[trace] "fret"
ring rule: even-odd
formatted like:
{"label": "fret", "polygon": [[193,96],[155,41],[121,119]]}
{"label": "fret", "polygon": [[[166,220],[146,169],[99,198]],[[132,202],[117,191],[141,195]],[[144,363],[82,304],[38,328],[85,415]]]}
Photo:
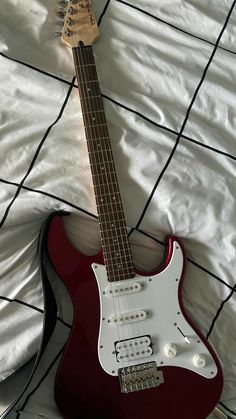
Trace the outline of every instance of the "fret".
{"label": "fret", "polygon": [[83,98],[89,97],[90,100],[92,97],[96,97],[101,98],[101,93],[99,83],[95,81],[90,81],[92,82],[78,82],[78,89],[80,93],[81,102],[85,99]]}
{"label": "fret", "polygon": [[98,207],[99,213],[105,214],[105,210],[109,210],[110,214],[114,214],[123,210],[121,200],[120,202],[112,203],[98,203]]}
{"label": "fret", "polygon": [[101,127],[91,126],[89,127],[87,126],[85,131],[88,142],[92,138],[96,138],[96,139],[100,137],[108,137],[109,135],[108,131],[107,126],[104,125],[101,129]]}
{"label": "fret", "polygon": [[102,176],[102,175],[106,177],[106,181],[110,176],[111,175],[112,175],[116,176],[116,172],[114,171],[109,171],[109,173],[105,173],[104,175],[105,169],[101,168],[101,169],[100,173],[98,169],[101,167],[99,166],[97,167],[93,165],[92,167],[91,165],[92,172],[92,176],[95,171],[96,170],[97,170],[95,174],[101,176]]}
{"label": "fret", "polygon": [[96,66],[91,64],[89,65],[80,65],[75,67],[76,71],[77,70],[79,77],[79,83],[90,82],[94,82],[94,81],[98,82],[96,67]]}
{"label": "fret", "polygon": [[111,231],[113,233],[111,234],[116,234],[118,230],[122,230],[122,234],[128,235],[127,234],[127,230],[126,223],[124,222],[119,225],[113,222],[112,223],[112,228],[110,225],[111,223],[108,222],[107,225],[108,228],[103,228],[102,234],[110,234]]}
{"label": "fret", "polygon": [[[101,179],[100,175],[96,174],[98,173],[93,174],[92,172],[92,176],[94,179],[93,178],[94,184],[95,186],[99,186],[99,185],[103,187],[104,186],[113,185],[117,185],[118,187],[118,182],[117,180],[116,173],[114,173],[114,180],[115,181],[111,182],[111,178],[109,182],[102,182],[100,181],[105,179]],[[97,177],[100,179],[97,179],[98,181],[98,183],[96,183],[96,178]],[[112,173],[108,174],[111,175],[111,174]]]}
{"label": "fret", "polygon": [[97,110],[93,111],[87,111],[81,114],[84,115],[90,114],[93,113],[91,114],[98,113],[103,113],[105,116],[104,110]]}
{"label": "fret", "polygon": [[110,241],[114,238],[114,236],[116,241],[120,239],[121,239],[121,244],[125,233],[126,235],[127,233],[126,229],[122,229],[118,235],[117,231],[114,232],[114,230],[112,231],[108,231],[107,229],[106,233],[104,230],[102,233],[102,240],[105,241],[105,240],[109,241],[110,244],[113,245],[113,241]]}
{"label": "fret", "polygon": [[95,64],[93,63],[89,64],[86,64],[74,65],[75,68],[79,68],[91,66],[95,66]]}
{"label": "fret", "polygon": [[[122,208],[122,204],[121,200],[114,202],[111,198],[110,202],[106,202],[105,203],[103,198],[99,198],[97,195],[96,200],[96,202],[99,207],[100,207],[99,211],[104,211],[107,206],[113,210],[113,212],[117,212],[116,211],[119,207]],[[107,201],[108,201],[108,197],[107,196]]]}
{"label": "fret", "polygon": [[123,236],[124,238],[124,234],[112,236],[110,237],[103,237],[104,235],[102,232],[102,239],[101,237],[102,244],[109,246],[112,248],[112,247],[117,245],[118,243],[118,239],[119,241],[119,242],[122,246],[122,243],[125,243],[123,242],[122,241]]}
{"label": "fret", "polygon": [[91,80],[93,79],[89,79],[87,80],[83,79],[79,82],[77,83],[80,85],[82,85],[86,83],[98,83],[98,80],[97,79]]}
{"label": "fret", "polygon": [[105,180],[109,182],[111,180],[110,175],[112,176],[112,175],[116,176],[116,172],[111,170],[110,170],[108,171],[109,168],[112,169],[110,168],[112,167],[107,167],[105,170],[105,164],[104,162],[104,166],[92,164],[92,165],[90,164],[92,175],[95,173],[101,177],[101,180]]}
{"label": "fret", "polygon": [[88,112],[87,111],[83,113],[84,125],[87,126],[93,126],[96,124],[94,123],[99,123],[99,125],[104,125],[106,124],[106,120],[104,112],[105,111],[93,110]]}
{"label": "fret", "polygon": [[80,94],[81,106],[90,163],[97,207],[103,253],[109,281],[121,280],[130,278],[134,276],[134,270],[124,215],[112,151],[100,89],[92,49],[90,46],[73,48],[73,53],[78,84],[78,89]]}
{"label": "fret", "polygon": [[101,140],[105,140],[103,139],[107,140],[106,143],[109,143],[110,146],[110,138],[108,136],[106,137],[91,138],[87,138],[88,142],[90,143],[95,142],[95,143],[100,141]]}
{"label": "fret", "polygon": [[93,127],[92,128],[103,126],[106,126],[106,124],[96,124],[92,125],[89,125],[85,126],[85,130],[86,129]]}
{"label": "fret", "polygon": [[93,82],[94,83],[83,83],[83,85],[80,85],[78,82],[78,88],[80,93],[81,99],[83,99],[87,97],[87,96],[84,95],[90,94],[89,99],[93,97],[101,97],[101,94],[99,85],[98,81],[97,83]]}
{"label": "fret", "polygon": [[93,95],[89,96],[83,96],[83,99],[88,99],[101,98],[101,95],[91,96]]}
{"label": "fret", "polygon": [[[103,217],[105,217],[105,221],[107,222],[108,218],[106,217],[112,214],[109,212],[105,212],[107,213],[101,213],[97,216],[99,217],[101,221],[103,221],[102,218]],[[116,215],[123,214],[123,210],[122,211],[118,211],[117,210]]]}
{"label": "fret", "polygon": [[88,99],[80,98],[82,99],[81,102],[82,114],[86,114],[90,112],[94,112],[98,111],[102,113],[103,112],[105,116],[102,100],[102,97],[100,96],[94,100],[90,98]]}
{"label": "fret", "polygon": [[89,155],[93,155],[91,156],[99,154],[102,152],[112,152],[112,149],[111,148],[105,149],[101,149],[99,148],[93,151],[88,151]]}
{"label": "fret", "polygon": [[107,161],[95,162],[91,165],[96,166],[96,165],[100,166],[102,162],[105,168],[105,166],[108,166],[114,168],[114,161],[110,160],[112,161]]}
{"label": "fret", "polygon": [[128,242],[123,242],[122,244],[118,243],[110,243],[105,245],[103,249],[104,249],[104,254],[110,254],[111,252],[115,252],[120,253],[120,249],[121,251],[122,249],[126,251],[126,257],[123,259],[126,259],[128,255],[128,254],[132,254],[130,252],[130,247]]}
{"label": "fret", "polygon": [[107,198],[114,199],[113,197],[117,195],[119,197],[120,197],[120,193],[117,189],[116,193],[115,190],[113,193],[113,191],[110,193],[104,193],[100,192],[102,193],[99,192],[97,195],[95,192],[95,197],[99,197],[101,199]]}
{"label": "fret", "polygon": [[125,229],[126,234],[127,232],[126,225],[123,225],[119,227],[118,226],[111,228],[103,229],[102,235],[103,234],[105,234],[106,232],[110,233],[108,232],[112,232],[113,236],[114,234],[114,228],[115,230],[115,231],[119,229]]}
{"label": "fret", "polygon": [[125,280],[128,280],[135,276],[135,273],[130,269],[131,270],[126,273],[127,272],[121,272],[118,270],[111,272],[109,271],[107,272],[108,276],[108,281],[113,282]]}
{"label": "fret", "polygon": [[[118,251],[119,249],[117,248],[116,250],[113,246],[113,250],[109,250],[106,246],[107,251],[106,249],[103,253],[104,254],[104,258],[109,262],[111,261],[114,262],[115,258],[116,257],[109,258],[111,259],[107,258],[106,259],[106,255],[109,255],[112,251],[113,253]],[[130,252],[127,256],[127,252],[129,252],[129,247],[127,246],[126,245],[125,250],[124,257],[122,259],[125,261],[129,259],[129,260],[132,259]],[[109,265],[110,267],[110,264]]]}
{"label": "fret", "polygon": [[[99,220],[98,220],[100,225],[103,224],[108,225],[106,224],[110,224],[110,222],[106,220],[104,221],[101,220],[101,215]],[[124,217],[122,218],[116,219],[115,221],[116,223],[120,222],[125,224],[125,219]],[[114,223],[114,221],[110,221],[113,223]]]}
{"label": "fret", "polygon": [[[102,231],[101,230],[101,234],[104,238],[105,235],[109,235],[110,233],[114,235],[114,234],[118,232],[119,234],[119,230],[121,230],[123,235],[127,236],[127,231],[126,224],[124,223],[121,225],[120,226],[115,223],[112,223],[113,227],[111,228],[104,228],[106,227],[105,225]],[[107,227],[110,227],[110,223],[108,223]],[[115,232],[114,230],[115,228]]]}
{"label": "fret", "polygon": [[92,151],[98,151],[112,150],[111,147],[110,141],[106,137],[104,138],[93,140],[92,139],[87,141],[88,150],[90,153],[90,149]]}
{"label": "fret", "polygon": [[76,48],[72,49],[74,57],[75,63],[77,66],[82,64],[82,65],[86,63],[87,64],[95,64],[93,55],[92,48],[90,47],[86,48]]}
{"label": "fret", "polygon": [[102,173],[104,173],[104,175],[109,175],[109,172],[113,170],[114,170],[114,163],[111,161],[106,161],[106,157],[109,158],[112,156],[111,152],[105,152],[101,157],[101,153],[97,152],[96,155],[89,154],[91,168],[93,172],[97,170],[97,171],[102,170]]}
{"label": "fret", "polygon": [[123,251],[119,252],[118,254],[118,256],[116,251],[112,251],[114,252],[106,252],[105,255],[106,261],[110,262],[110,261],[114,262],[112,261],[119,259],[124,260],[129,258],[131,261],[132,259],[131,255],[127,255],[127,252]]}
{"label": "fret", "polygon": [[92,128],[97,127],[102,127],[107,125],[105,124],[96,124],[92,125],[93,124],[89,125],[85,125],[86,130],[88,128],[94,127]]}
{"label": "fret", "polygon": [[127,271],[131,270],[129,269],[132,268],[132,263],[130,260],[125,267],[121,268],[123,267],[122,266],[122,264],[118,262],[119,263],[114,263],[112,264],[112,268],[109,268],[108,266],[108,271],[111,270],[115,271],[117,270],[122,268],[122,271],[122,274],[125,270]]}

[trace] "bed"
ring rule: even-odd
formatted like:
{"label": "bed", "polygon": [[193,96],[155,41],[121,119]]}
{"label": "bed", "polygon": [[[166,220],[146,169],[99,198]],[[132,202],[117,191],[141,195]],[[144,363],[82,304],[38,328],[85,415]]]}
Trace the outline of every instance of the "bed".
{"label": "bed", "polygon": [[[235,0],[158,0],[94,0],[93,4],[101,34],[94,46],[94,53],[119,181],[124,210],[135,264],[142,270],[153,270],[162,260],[168,235],[175,235],[180,238],[186,250],[187,262],[183,294],[185,308],[218,353],[223,368],[224,386],[218,407],[228,418],[236,418],[235,313],[236,309],[235,258],[236,238],[235,164],[236,156],[235,119],[236,13]],[[91,255],[100,250],[100,238],[93,189],[71,50],[63,46],[54,32],[61,31],[56,24],[57,1],[2,0],[0,7],[0,95],[0,249],[0,417],[4,416],[8,398],[1,397],[1,388],[10,378],[13,387],[16,373],[21,374],[26,365],[31,365],[41,341],[45,308],[42,287],[42,273],[38,251],[39,233],[49,215],[57,211],[65,211],[71,214],[63,220],[68,237],[82,252]],[[48,265],[48,275],[57,303],[56,325],[30,384],[7,418],[61,418],[53,398],[53,382],[62,352],[71,327],[72,309],[68,295],[54,271]]]}

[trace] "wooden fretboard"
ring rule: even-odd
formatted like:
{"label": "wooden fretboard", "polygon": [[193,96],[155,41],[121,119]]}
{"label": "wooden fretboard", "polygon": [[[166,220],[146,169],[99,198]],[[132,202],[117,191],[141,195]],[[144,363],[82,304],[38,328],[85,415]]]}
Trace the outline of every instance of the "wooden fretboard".
{"label": "wooden fretboard", "polygon": [[97,74],[93,53],[91,46],[73,48],[73,54],[80,98],[85,131],[92,175],[96,201],[101,237],[103,253],[109,281],[124,280],[135,276],[132,258],[121,199],[115,167],[102,99]]}

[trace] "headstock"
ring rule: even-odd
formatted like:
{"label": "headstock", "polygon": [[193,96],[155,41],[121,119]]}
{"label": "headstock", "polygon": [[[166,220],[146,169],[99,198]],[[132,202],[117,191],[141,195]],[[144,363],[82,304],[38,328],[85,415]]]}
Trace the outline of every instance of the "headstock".
{"label": "headstock", "polygon": [[61,0],[59,5],[64,6],[58,10],[58,16],[64,20],[61,36],[62,43],[73,48],[78,46],[81,41],[85,45],[92,45],[96,40],[99,36],[99,31],[96,20],[95,15],[92,8],[91,0],[72,0],[66,1]]}

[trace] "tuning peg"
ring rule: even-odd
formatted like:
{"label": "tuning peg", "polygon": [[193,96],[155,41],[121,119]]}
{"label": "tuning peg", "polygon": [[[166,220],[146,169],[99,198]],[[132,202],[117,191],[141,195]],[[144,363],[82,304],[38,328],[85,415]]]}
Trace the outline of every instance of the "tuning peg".
{"label": "tuning peg", "polygon": [[54,36],[59,37],[61,37],[62,36],[62,32],[59,32],[55,31],[54,34]]}
{"label": "tuning peg", "polygon": [[66,14],[66,11],[63,9],[61,8],[57,10],[57,16],[60,18],[64,18]]}
{"label": "tuning peg", "polygon": [[54,23],[58,26],[64,27],[62,26],[64,26],[64,21],[62,20],[58,20]]}

